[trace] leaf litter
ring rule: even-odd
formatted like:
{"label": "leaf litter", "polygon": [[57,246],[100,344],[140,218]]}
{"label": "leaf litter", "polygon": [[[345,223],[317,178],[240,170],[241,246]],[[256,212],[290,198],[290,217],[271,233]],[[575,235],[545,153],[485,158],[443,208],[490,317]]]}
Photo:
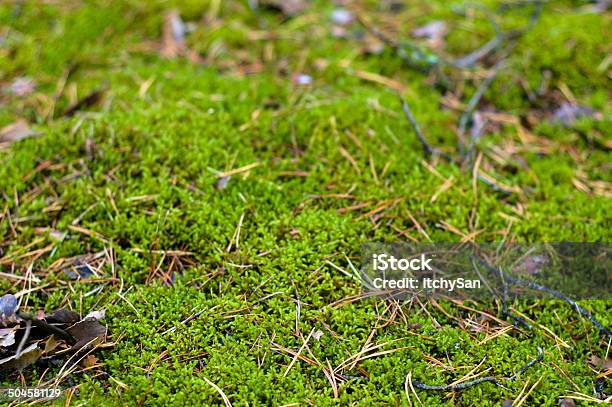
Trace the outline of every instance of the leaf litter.
{"label": "leaf litter", "polygon": [[37,312],[35,316],[19,309],[17,298],[12,293],[0,297],[0,351],[0,370],[11,371],[20,371],[44,359],[53,358],[60,358],[86,350],[95,350],[97,346],[105,343],[108,333],[107,327],[99,323],[105,316],[105,310],[93,310],[82,320],[75,311],[60,308],[47,315],[43,312]]}

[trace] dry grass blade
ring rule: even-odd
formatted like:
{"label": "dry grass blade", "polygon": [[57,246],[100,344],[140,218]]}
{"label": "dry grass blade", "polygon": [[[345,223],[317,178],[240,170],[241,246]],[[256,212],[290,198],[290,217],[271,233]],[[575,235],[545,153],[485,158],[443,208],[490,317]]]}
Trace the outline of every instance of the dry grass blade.
{"label": "dry grass blade", "polygon": [[211,381],[205,377],[203,375],[203,379],[217,391],[222,398],[226,407],[231,407],[232,405],[229,399],[225,394],[221,388]]}

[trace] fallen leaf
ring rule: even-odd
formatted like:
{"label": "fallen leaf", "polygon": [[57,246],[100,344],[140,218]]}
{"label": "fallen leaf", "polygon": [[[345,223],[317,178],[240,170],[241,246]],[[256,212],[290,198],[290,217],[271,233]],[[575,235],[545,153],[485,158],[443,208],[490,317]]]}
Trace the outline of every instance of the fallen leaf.
{"label": "fallen leaf", "polygon": [[315,340],[320,341],[321,337],[325,334],[320,330],[316,330],[312,335],[312,336]]}
{"label": "fallen leaf", "polygon": [[46,316],[45,320],[50,323],[72,324],[76,323],[79,319],[79,315],[75,312],[71,310],[63,309],[64,308],[53,311],[50,315]]}
{"label": "fallen leaf", "polygon": [[91,267],[86,263],[81,263],[77,261],[72,269],[71,268],[67,268],[63,270],[64,274],[68,277],[73,280],[85,279],[91,277],[94,273]]}
{"label": "fallen leaf", "polygon": [[83,360],[83,363],[86,368],[90,368],[94,366],[98,363],[98,360],[94,355],[90,354]]}
{"label": "fallen leaf", "polygon": [[87,315],[84,319],[92,318],[98,320],[104,319],[105,317],[105,310],[95,310],[97,311],[92,311],[89,313]]}
{"label": "fallen leaf", "polygon": [[76,342],[72,347],[72,351],[77,351],[91,342],[94,343],[104,338],[107,332],[107,328],[99,324],[96,319],[91,318],[85,319],[65,330],[75,338]]}
{"label": "fallen leaf", "polygon": [[0,347],[7,347],[12,346],[15,342],[15,333],[17,329],[16,327],[11,327],[13,328],[0,328]]}
{"label": "fallen leaf", "polygon": [[9,323],[17,322],[17,318],[15,314],[18,308],[18,301],[16,297],[12,294],[6,294],[0,298],[0,324],[5,326]]}
{"label": "fallen leaf", "polygon": [[610,358],[606,358],[605,360],[595,355],[591,355],[589,359],[589,364],[595,369],[599,371],[605,371],[611,369],[612,369],[612,359]]}
{"label": "fallen leaf", "polygon": [[33,131],[25,120],[20,119],[15,122],[7,126],[3,127],[0,131],[0,149],[2,146],[2,144],[6,143],[10,144],[17,141],[36,135],[36,132]]}
{"label": "fallen leaf", "polygon": [[54,335],[51,335],[45,340],[43,353],[48,353],[54,350],[61,342],[56,339]]}
{"label": "fallen leaf", "polygon": [[28,348],[23,349],[20,355],[13,355],[4,359],[0,359],[0,369],[11,369],[21,371],[26,367],[36,362],[43,354],[43,350],[39,349],[37,341],[27,347]]}

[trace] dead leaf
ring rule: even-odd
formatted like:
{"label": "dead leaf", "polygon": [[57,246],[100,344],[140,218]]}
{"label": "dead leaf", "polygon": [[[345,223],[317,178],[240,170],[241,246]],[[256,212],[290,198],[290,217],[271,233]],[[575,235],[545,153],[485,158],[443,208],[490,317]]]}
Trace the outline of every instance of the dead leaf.
{"label": "dead leaf", "polygon": [[0,328],[0,347],[7,347],[11,346],[16,343],[15,342],[15,333],[17,329],[17,327],[13,327],[11,328]]}
{"label": "dead leaf", "polygon": [[53,311],[50,315],[46,316],[45,320],[50,323],[72,324],[76,323],[79,319],[79,315],[75,312],[71,310],[63,309],[64,308]]}
{"label": "dead leaf", "polygon": [[605,371],[611,369],[612,369],[612,359],[610,358],[606,358],[605,360],[595,355],[591,355],[589,358],[589,363],[592,367],[598,371]]}
{"label": "dead leaf", "polygon": [[56,340],[52,334],[44,342],[40,341],[34,342],[24,349],[22,351],[19,355],[16,354],[1,360],[0,361],[0,369],[10,369],[20,371],[33,364],[44,355],[54,350],[61,342]]}
{"label": "dead leaf", "polygon": [[56,339],[54,335],[50,335],[45,341],[44,344],[44,349],[43,351],[45,354],[50,352],[57,348],[61,342]]}
{"label": "dead leaf", "polygon": [[105,310],[94,310],[96,311],[92,311],[89,313],[87,315],[84,319],[93,318],[93,319],[100,320],[105,318]]}
{"label": "dead leaf", "polygon": [[15,314],[18,308],[18,301],[16,297],[12,294],[6,294],[0,298],[0,324],[5,326],[9,323],[17,322],[17,318]]}
{"label": "dead leaf", "polygon": [[20,371],[26,367],[34,363],[42,356],[43,352],[38,346],[37,341],[23,350],[20,355],[13,355],[7,358],[0,360],[0,370],[5,369],[12,369]]}
{"label": "dead leaf", "polygon": [[93,270],[90,265],[86,263],[82,263],[77,260],[72,268],[65,268],[63,271],[66,276],[73,280],[85,279],[90,277],[94,274]]}
{"label": "dead leaf", "polygon": [[83,360],[83,364],[86,368],[90,368],[94,366],[98,363],[98,360],[94,355],[90,354]]}
{"label": "dead leaf", "polygon": [[312,336],[315,340],[320,341],[321,337],[325,334],[320,330],[316,330],[312,335]]}
{"label": "dead leaf", "polygon": [[6,143],[10,145],[11,143],[36,135],[36,132],[33,131],[25,120],[20,119],[15,122],[5,127],[0,130],[0,148],[2,148],[2,145]]}
{"label": "dead leaf", "polygon": [[77,351],[91,342],[93,344],[101,340],[106,336],[107,328],[99,324],[96,319],[90,318],[89,319],[85,319],[75,324],[66,330],[70,334],[75,338],[76,342],[72,347],[72,351]]}

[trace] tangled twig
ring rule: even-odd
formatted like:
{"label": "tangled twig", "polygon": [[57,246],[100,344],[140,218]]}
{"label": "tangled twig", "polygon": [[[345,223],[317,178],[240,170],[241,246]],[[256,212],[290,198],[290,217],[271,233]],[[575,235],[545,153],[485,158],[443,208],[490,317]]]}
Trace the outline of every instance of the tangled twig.
{"label": "tangled twig", "polygon": [[478,378],[473,380],[451,385],[431,385],[417,382],[413,382],[414,387],[425,390],[436,391],[443,391],[448,392],[453,391],[462,390],[484,383],[492,383],[507,390],[509,389],[503,385],[503,382],[511,382],[524,373],[530,368],[543,359],[544,355],[543,350],[538,346],[538,355],[521,368],[518,372],[508,377],[499,379],[493,376],[489,376]]}
{"label": "tangled twig", "polygon": [[400,97],[401,102],[403,110],[414,130],[423,148],[426,159],[432,155],[439,155],[441,156],[450,162],[454,162],[451,156],[431,146],[426,140],[408,105],[404,99]]}
{"label": "tangled twig", "polygon": [[479,256],[476,257],[482,266],[499,277],[503,279],[503,281],[529,288],[533,290],[545,292],[569,304],[578,312],[585,317],[605,335],[609,338],[612,338],[612,333],[607,329],[587,311],[574,301],[563,294],[555,290],[539,284],[529,281],[520,279],[503,272],[503,271],[492,266]]}

